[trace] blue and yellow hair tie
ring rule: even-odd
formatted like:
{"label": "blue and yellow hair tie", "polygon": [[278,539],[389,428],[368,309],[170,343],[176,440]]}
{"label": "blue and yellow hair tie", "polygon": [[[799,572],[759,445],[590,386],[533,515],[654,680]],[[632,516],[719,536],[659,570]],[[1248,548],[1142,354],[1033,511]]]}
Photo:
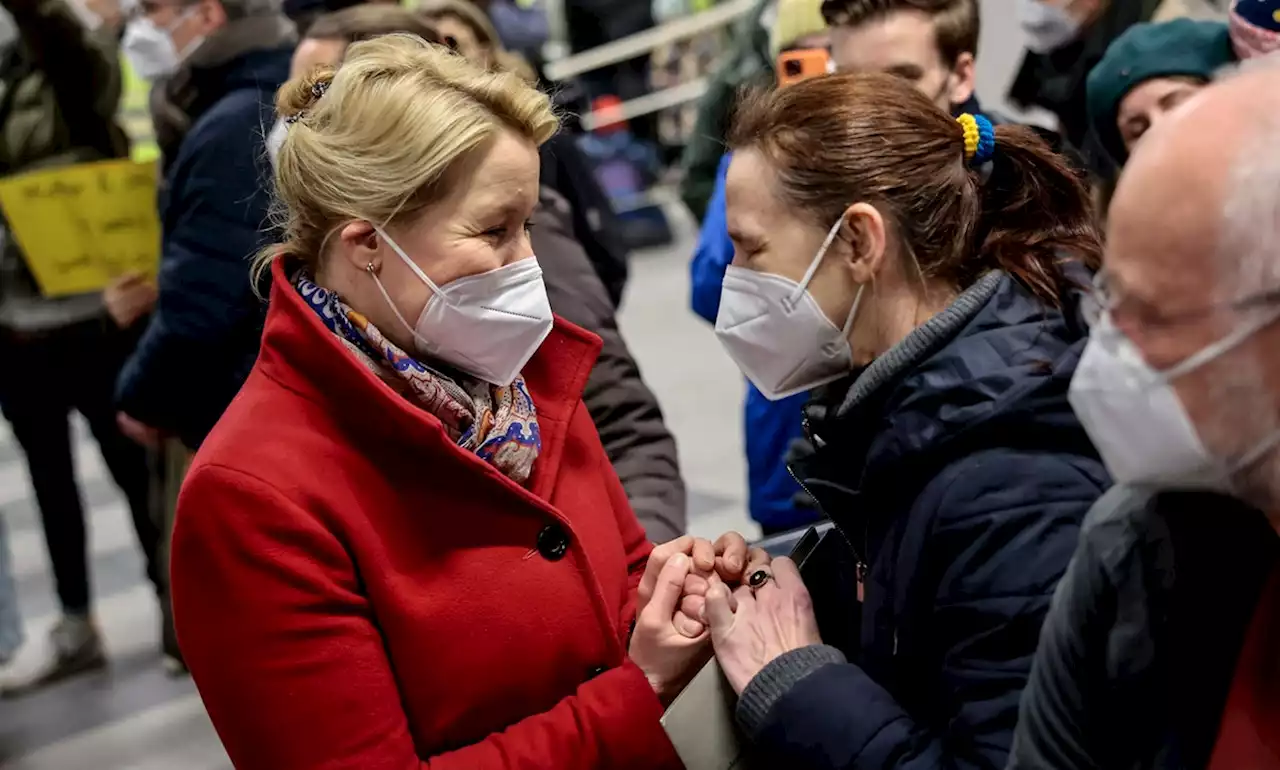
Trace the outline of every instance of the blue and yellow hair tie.
{"label": "blue and yellow hair tie", "polygon": [[990,120],[984,116],[965,113],[955,118],[964,131],[964,155],[970,165],[980,166],[993,158],[995,151],[995,133],[994,126]]}

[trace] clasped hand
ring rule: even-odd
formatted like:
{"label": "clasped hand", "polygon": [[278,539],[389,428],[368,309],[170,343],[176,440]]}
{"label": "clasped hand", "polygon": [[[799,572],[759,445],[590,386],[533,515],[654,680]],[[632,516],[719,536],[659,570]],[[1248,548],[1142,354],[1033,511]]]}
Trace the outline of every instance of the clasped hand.
{"label": "clasped hand", "polygon": [[[771,660],[793,649],[821,643],[808,594],[793,562],[784,558],[773,563],[763,549],[749,548],[740,534],[728,532],[713,543],[689,535],[654,548],[638,589],[637,616],[629,651],[631,659],[641,668],[664,705],[675,697],[714,652],[735,691],[740,694],[748,682]],[[769,575],[768,581],[753,588],[744,583],[760,569]]]}

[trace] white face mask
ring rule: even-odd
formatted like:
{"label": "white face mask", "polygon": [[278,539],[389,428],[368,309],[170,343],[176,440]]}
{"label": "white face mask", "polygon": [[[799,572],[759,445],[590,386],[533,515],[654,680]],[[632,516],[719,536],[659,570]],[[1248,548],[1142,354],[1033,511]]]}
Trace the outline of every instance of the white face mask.
{"label": "white face mask", "polygon": [[1065,46],[1079,37],[1083,25],[1062,7],[1047,4],[1041,0],[1019,0],[1018,12],[1022,29],[1027,36],[1027,49],[1038,54],[1046,54]]}
{"label": "white face mask", "polygon": [[1253,464],[1280,442],[1280,431],[1274,431],[1251,450],[1228,464],[1216,459],[1207,451],[1173,387],[1171,382],[1219,358],[1280,318],[1278,310],[1238,329],[1170,369],[1157,372],[1146,363],[1137,347],[1115,326],[1106,312],[1095,326],[1070,384],[1069,401],[1116,483],[1152,485],[1169,488],[1229,491],[1234,473]]}
{"label": "white face mask", "polygon": [[862,298],[865,284],[859,288],[843,328],[835,327],[806,289],[840,228],[842,221],[835,224],[799,284],[782,276],[758,272],[730,265],[726,270],[716,328],[717,337],[740,369],[768,399],[777,400],[826,384],[848,374],[853,368],[853,357],[848,338]]}
{"label": "white face mask", "polygon": [[204,42],[204,37],[197,37],[180,52],[176,49],[171,36],[173,31],[196,12],[198,8],[192,7],[182,14],[167,28],[160,27],[146,17],[138,17],[127,22],[121,45],[123,53],[138,76],[148,82],[171,75],[178,70],[183,60]]}
{"label": "white face mask", "polygon": [[414,326],[408,323],[372,269],[370,274],[397,318],[413,335],[418,353],[447,363],[472,376],[498,386],[505,386],[513,382],[552,330],[553,318],[542,277],[542,272],[536,258],[526,258],[485,273],[463,277],[439,288],[380,227],[377,232],[410,268],[433,292]]}

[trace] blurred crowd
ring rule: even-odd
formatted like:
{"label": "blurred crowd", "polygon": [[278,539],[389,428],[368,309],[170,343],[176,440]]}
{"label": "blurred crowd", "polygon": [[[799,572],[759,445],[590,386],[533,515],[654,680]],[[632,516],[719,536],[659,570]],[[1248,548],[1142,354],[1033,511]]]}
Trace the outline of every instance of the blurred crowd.
{"label": "blurred crowd", "polygon": [[[416,4],[310,0],[5,0],[0,11],[0,180],[155,153],[159,268],[110,276],[93,292],[49,293],[8,211],[0,225],[0,409],[26,459],[61,610],[44,669],[0,690],[11,701],[105,668],[68,420],[80,412],[128,506],[161,613],[158,648],[173,675],[190,673],[232,762],[239,768],[704,768],[663,719],[708,660],[718,662],[743,754],[714,767],[1280,769],[1280,267],[1272,249],[1280,219],[1280,1],[1262,0],[1009,0],[1029,43],[1007,100],[1054,118],[1038,126],[986,109],[976,82],[983,24],[978,0],[759,0],[728,29],[690,34],[563,82],[549,81],[543,53],[561,21],[578,53],[711,11],[714,1],[424,0]],[[671,242],[667,213],[647,190],[673,181],[701,228],[690,264],[690,303],[747,379],[743,415],[749,512],[766,539],[690,537],[676,442],[617,325],[632,249]],[[0,665],[25,641],[0,516]],[[137,79],[148,89],[146,131],[122,130],[121,91]],[[697,98],[655,107],[645,100],[697,80]]]}

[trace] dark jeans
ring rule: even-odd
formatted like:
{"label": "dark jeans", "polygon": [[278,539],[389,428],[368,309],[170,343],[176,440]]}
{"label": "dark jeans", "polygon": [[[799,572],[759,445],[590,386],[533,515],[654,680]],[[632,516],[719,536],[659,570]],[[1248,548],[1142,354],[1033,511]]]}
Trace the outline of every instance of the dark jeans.
{"label": "dark jeans", "polygon": [[146,450],[121,434],[117,427],[114,392],[117,375],[136,340],[136,335],[114,329],[107,320],[95,320],[47,332],[31,334],[0,330],[0,359],[4,365],[0,378],[0,409],[25,453],[56,582],[57,592],[64,612],[81,613],[90,610],[86,519],[74,471],[69,412],[78,410],[87,421],[113,479],[125,495],[147,563],[148,576],[160,591],[161,583],[156,557],[160,534],[152,516],[151,477]]}

